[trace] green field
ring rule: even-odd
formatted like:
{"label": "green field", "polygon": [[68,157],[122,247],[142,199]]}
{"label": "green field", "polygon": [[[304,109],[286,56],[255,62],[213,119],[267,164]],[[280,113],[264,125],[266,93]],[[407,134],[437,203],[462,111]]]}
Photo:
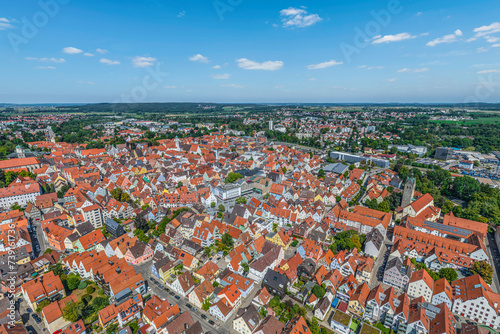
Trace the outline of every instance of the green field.
{"label": "green field", "polygon": [[481,117],[476,119],[470,120],[458,121],[438,120],[433,120],[430,122],[443,123],[452,123],[461,124],[465,123],[466,125],[475,124],[493,124],[500,123],[500,116],[496,116],[494,117]]}

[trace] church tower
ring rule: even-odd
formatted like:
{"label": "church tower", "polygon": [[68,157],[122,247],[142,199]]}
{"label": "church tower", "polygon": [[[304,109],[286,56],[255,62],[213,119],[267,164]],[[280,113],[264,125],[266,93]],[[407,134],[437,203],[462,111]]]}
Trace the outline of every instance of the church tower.
{"label": "church tower", "polygon": [[24,149],[19,145],[17,146],[16,146],[15,150],[17,154],[17,158],[24,158],[26,157]]}
{"label": "church tower", "polygon": [[406,182],[404,186],[404,188],[401,206],[403,208],[407,206],[411,203],[414,196],[416,185],[416,179],[412,177],[409,177]]}

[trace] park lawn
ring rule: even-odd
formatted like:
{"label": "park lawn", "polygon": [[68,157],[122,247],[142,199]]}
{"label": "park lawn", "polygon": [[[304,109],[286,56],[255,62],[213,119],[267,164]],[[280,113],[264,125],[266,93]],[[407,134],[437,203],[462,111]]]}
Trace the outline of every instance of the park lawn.
{"label": "park lawn", "polygon": [[[73,290],[72,293],[77,299],[79,301],[81,300],[82,296],[86,294],[86,289],[75,289],[77,290]],[[95,290],[91,295],[93,299],[99,296],[99,292],[98,294],[99,288],[94,284],[90,284],[87,286],[94,286]]]}

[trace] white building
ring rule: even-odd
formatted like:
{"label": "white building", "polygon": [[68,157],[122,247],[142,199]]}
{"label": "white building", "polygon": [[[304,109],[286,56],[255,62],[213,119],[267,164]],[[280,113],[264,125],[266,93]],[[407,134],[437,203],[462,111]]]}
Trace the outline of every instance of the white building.
{"label": "white building", "polygon": [[91,223],[96,229],[102,227],[103,223],[103,217],[102,212],[99,206],[95,204],[93,205],[84,207],[80,209],[84,217],[85,221],[87,221]]}
{"label": "white building", "polygon": [[434,282],[434,289],[431,303],[434,305],[438,305],[442,303],[446,304],[450,310],[452,309],[453,299],[453,294],[451,286],[445,278],[442,278]]}
{"label": "white building", "polygon": [[16,203],[22,207],[25,207],[30,202],[34,203],[37,196],[41,195],[40,185],[34,182],[34,183],[23,184],[19,185],[15,184],[12,184],[8,187],[0,189],[0,207],[9,208]]}
{"label": "white building", "polygon": [[429,304],[432,300],[434,284],[433,280],[425,269],[422,269],[415,272],[413,272],[410,281],[408,285],[408,295],[413,298],[423,297]]}
{"label": "white building", "polygon": [[499,306],[500,295],[493,292],[491,289],[479,275],[474,275],[451,282],[454,295],[454,300],[452,308],[453,313],[462,317],[467,318],[479,323],[490,327],[497,331],[500,331],[500,304]]}
{"label": "white building", "polygon": [[232,316],[234,310],[232,306],[226,298],[221,298],[220,300],[210,306],[209,310],[210,314],[219,320],[224,323]]}

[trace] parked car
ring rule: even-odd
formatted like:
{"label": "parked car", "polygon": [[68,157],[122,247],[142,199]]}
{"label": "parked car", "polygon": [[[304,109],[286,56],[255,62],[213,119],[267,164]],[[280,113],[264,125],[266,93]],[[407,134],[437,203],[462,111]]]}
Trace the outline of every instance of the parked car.
{"label": "parked car", "polygon": [[180,298],[180,296],[176,295],[175,296],[175,297],[178,301]]}
{"label": "parked car", "polygon": [[32,312],[31,308],[27,308],[27,310],[28,314],[32,313]]}
{"label": "parked car", "polygon": [[190,309],[192,309],[192,305],[188,303],[188,304],[185,305]]}
{"label": "parked car", "polygon": [[175,293],[171,291],[169,294],[172,296],[176,295],[175,294]]}
{"label": "parked car", "polygon": [[207,319],[207,316],[205,314],[201,314],[201,318],[206,319]]}
{"label": "parked car", "polygon": [[214,325],[215,325],[214,321],[210,320],[209,321],[208,320],[209,324],[213,326]]}
{"label": "parked car", "polygon": [[170,289],[168,288],[165,290],[168,292],[170,292]]}

